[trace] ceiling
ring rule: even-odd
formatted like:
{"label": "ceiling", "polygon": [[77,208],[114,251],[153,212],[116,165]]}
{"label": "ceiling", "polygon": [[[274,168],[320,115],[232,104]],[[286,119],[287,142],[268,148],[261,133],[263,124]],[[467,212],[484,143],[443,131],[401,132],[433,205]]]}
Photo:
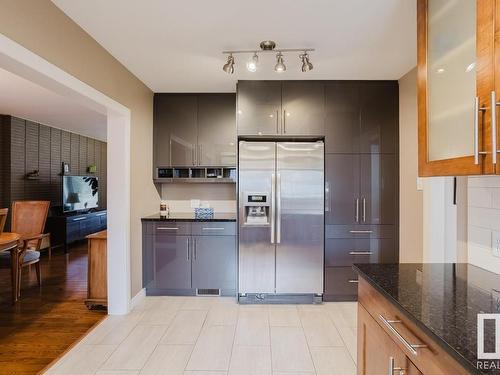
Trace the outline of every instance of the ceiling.
{"label": "ceiling", "polygon": [[[309,1],[271,0],[238,1],[230,0],[150,0],[146,1],[126,0],[51,0],[141,80],[155,92],[233,92],[237,79],[398,79],[416,65],[416,1],[404,0],[313,0]],[[251,56],[236,55],[236,73],[230,76],[221,70],[226,58],[220,51],[230,49],[255,49],[262,40],[273,39],[280,48],[317,48],[311,55],[314,71],[301,73],[298,53],[285,55],[286,72],[278,75],[274,70],[275,55],[267,55],[261,58],[259,69],[256,73],[246,72],[245,63]]]}
{"label": "ceiling", "polygon": [[7,114],[80,134],[101,140],[106,140],[106,116],[93,111],[81,106],[66,98],[33,83],[5,70],[0,69],[0,114]]}

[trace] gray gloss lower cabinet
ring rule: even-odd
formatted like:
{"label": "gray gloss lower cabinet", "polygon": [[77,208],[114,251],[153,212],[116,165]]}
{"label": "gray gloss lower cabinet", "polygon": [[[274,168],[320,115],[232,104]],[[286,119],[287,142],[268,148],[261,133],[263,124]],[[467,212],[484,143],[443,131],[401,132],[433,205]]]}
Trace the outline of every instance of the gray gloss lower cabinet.
{"label": "gray gloss lower cabinet", "polygon": [[192,266],[192,287],[196,289],[201,289],[205,288],[212,289],[219,289],[234,290],[236,287],[235,283],[236,279],[236,238],[233,236],[193,236],[194,244]]}
{"label": "gray gloss lower cabinet", "polygon": [[187,289],[191,288],[191,273],[190,236],[181,236],[166,234],[155,235],[154,245],[155,263],[155,287],[161,289]]}
{"label": "gray gloss lower cabinet", "polygon": [[143,285],[146,289],[147,295],[195,295],[198,289],[219,289],[221,295],[236,295],[236,224],[232,222],[207,223],[185,222],[165,222],[143,221]]}

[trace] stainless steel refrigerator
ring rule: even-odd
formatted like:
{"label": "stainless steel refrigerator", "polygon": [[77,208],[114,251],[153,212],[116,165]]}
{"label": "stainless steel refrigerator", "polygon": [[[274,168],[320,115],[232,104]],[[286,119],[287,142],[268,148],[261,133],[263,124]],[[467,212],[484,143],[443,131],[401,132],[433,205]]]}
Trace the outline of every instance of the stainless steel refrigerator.
{"label": "stainless steel refrigerator", "polygon": [[324,142],[281,142],[239,141],[238,183],[239,221],[239,300],[243,303],[317,302],[322,299],[324,280]]}

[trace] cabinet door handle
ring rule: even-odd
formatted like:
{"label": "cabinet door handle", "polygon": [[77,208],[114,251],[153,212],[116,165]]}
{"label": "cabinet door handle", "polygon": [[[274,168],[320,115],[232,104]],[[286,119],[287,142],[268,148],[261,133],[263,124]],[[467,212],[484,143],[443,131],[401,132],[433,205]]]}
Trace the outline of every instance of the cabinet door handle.
{"label": "cabinet door handle", "polygon": [[401,372],[405,371],[405,368],[397,367],[395,367],[395,361],[394,357],[390,357],[389,360],[389,366],[388,375],[394,375],[395,370],[396,371],[400,371],[400,375],[401,373]]}
{"label": "cabinet door handle", "polygon": [[197,240],[195,237],[194,242],[194,260],[198,259],[197,258]]}
{"label": "cabinet door handle", "polygon": [[190,257],[189,255],[190,251],[190,239],[191,238],[187,237],[187,261],[189,261]]}
{"label": "cabinet door handle", "polygon": [[203,163],[203,150],[202,145],[201,143],[198,147],[198,155],[197,157],[198,161],[198,165],[202,165]]}
{"label": "cabinet door handle", "polygon": [[325,181],[325,211],[328,212],[330,211],[330,185],[328,181]]}
{"label": "cabinet door handle", "polygon": [[276,131],[278,135],[280,133],[279,124],[279,112],[280,111],[276,110]]}
{"label": "cabinet door handle", "polygon": [[195,163],[195,147],[192,147],[191,151],[192,157],[192,164],[194,167]]}
{"label": "cabinet door handle", "polygon": [[427,345],[421,344],[412,344],[407,341],[394,327],[393,324],[402,324],[402,320],[388,320],[384,317],[381,315],[379,315],[379,318],[382,322],[406,348],[409,351],[415,356],[419,355],[418,354],[417,349],[422,348],[427,348]]}
{"label": "cabinet door handle", "polygon": [[72,221],[78,221],[85,220],[88,218],[84,217],[79,217],[77,218],[73,218]]}
{"label": "cabinet door handle", "polygon": [[350,251],[349,254],[352,255],[371,255],[374,253],[371,251]]}
{"label": "cabinet door handle", "polygon": [[370,234],[374,232],[371,230],[350,230],[349,233],[354,234]]}
{"label": "cabinet door handle", "polygon": [[283,121],[282,119],[283,125],[283,134],[286,134],[286,108],[283,112]]}
{"label": "cabinet door handle", "polygon": [[155,229],[160,230],[177,230],[180,228],[174,227],[158,227]]}
{"label": "cabinet door handle", "polygon": [[355,222],[358,223],[359,223],[359,198],[356,198],[355,201]]}
{"label": "cabinet door handle", "polygon": [[223,230],[226,228],[222,227],[203,227],[202,230],[205,231],[210,231],[214,230],[213,231]]}
{"label": "cabinet door handle", "polygon": [[362,221],[365,222],[366,222],[366,200],[363,196],[362,201]]}
{"label": "cabinet door handle", "polygon": [[493,165],[497,165],[497,154],[500,150],[497,150],[497,136],[496,113],[496,107],[500,104],[496,100],[496,92],[492,90],[491,95],[491,126],[492,148],[492,161]]}
{"label": "cabinet door handle", "polygon": [[355,279],[349,279],[348,282],[351,283],[359,283],[359,280]]}

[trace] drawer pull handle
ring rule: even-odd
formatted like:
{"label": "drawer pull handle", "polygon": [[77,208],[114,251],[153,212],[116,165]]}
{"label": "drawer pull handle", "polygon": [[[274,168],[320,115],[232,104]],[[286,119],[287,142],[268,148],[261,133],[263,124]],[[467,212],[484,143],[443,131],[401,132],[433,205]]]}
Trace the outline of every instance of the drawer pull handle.
{"label": "drawer pull handle", "polygon": [[351,283],[359,283],[359,280],[357,279],[349,279],[348,282]]}
{"label": "drawer pull handle", "polygon": [[208,230],[206,231],[215,230],[223,230],[226,228],[220,227],[205,227],[201,230]]}
{"label": "drawer pull handle", "polygon": [[389,360],[389,370],[388,375],[394,375],[395,370],[396,371],[399,371],[400,374],[403,374],[406,369],[401,367],[395,367],[395,361],[394,357],[390,357]]}
{"label": "drawer pull handle", "polygon": [[399,340],[407,349],[409,351],[415,356],[419,355],[418,354],[417,349],[420,348],[427,348],[427,345],[421,344],[412,344],[407,341],[394,327],[393,324],[402,323],[402,321],[400,320],[388,320],[380,314],[379,317],[382,322]]}
{"label": "drawer pull handle", "polygon": [[371,255],[374,253],[371,251],[350,251],[349,254],[352,255]]}
{"label": "drawer pull handle", "polygon": [[350,230],[349,233],[356,234],[370,234],[374,232],[371,230]]}
{"label": "drawer pull handle", "polygon": [[77,218],[73,218],[72,221],[78,221],[85,220],[88,218],[84,217],[79,217]]}
{"label": "drawer pull handle", "polygon": [[157,227],[157,230],[177,230],[180,228],[174,227]]}

